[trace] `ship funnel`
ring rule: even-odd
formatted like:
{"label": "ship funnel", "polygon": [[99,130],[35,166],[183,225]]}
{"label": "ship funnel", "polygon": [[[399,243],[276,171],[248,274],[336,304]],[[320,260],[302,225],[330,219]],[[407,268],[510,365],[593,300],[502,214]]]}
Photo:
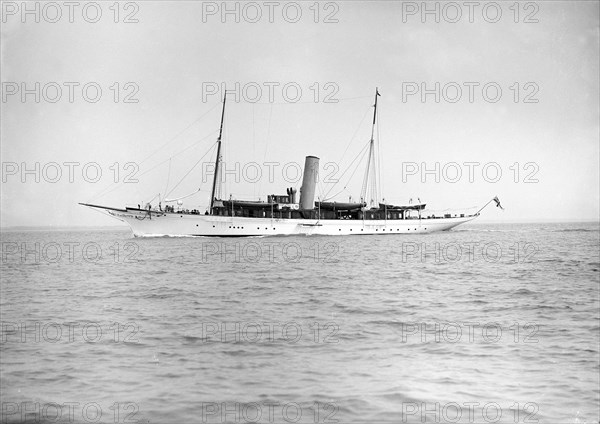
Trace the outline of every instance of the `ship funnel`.
{"label": "ship funnel", "polygon": [[314,202],[316,183],[318,179],[319,158],[312,156],[306,156],[302,185],[300,191],[300,209],[314,209]]}

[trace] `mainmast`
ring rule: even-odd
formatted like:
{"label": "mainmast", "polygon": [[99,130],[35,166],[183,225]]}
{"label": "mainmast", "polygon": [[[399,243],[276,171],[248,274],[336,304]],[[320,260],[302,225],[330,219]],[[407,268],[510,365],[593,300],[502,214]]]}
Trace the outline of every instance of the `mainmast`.
{"label": "mainmast", "polygon": [[[374,147],[374,131],[376,123],[377,107],[377,99],[380,95],[377,87],[376,89],[373,119],[372,126],[372,130],[370,142],[369,154],[367,163],[367,167],[365,175],[363,182],[362,193],[361,192],[362,201],[367,202],[369,205],[369,201],[374,199],[367,199],[365,195],[370,194],[373,198],[374,196],[377,203],[376,182],[375,162]],[[369,176],[372,172],[371,185],[371,192],[367,193],[368,186],[369,182]]]}
{"label": "mainmast", "polygon": [[210,214],[214,213],[213,212],[213,206],[215,198],[215,193],[220,171],[221,154],[220,153],[221,150],[222,136],[226,99],[227,92],[225,89],[223,100],[223,105],[220,126],[219,134],[217,142],[217,153],[215,163],[215,170],[212,189],[211,195],[210,208]]}

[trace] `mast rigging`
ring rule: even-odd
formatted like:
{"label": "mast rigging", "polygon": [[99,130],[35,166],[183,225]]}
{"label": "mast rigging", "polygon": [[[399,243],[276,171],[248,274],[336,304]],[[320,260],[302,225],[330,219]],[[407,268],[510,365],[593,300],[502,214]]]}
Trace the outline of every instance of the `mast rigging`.
{"label": "mast rigging", "polygon": [[222,136],[225,110],[227,90],[225,90],[223,98],[223,105],[220,125],[219,134],[217,142],[217,153],[215,163],[215,170],[211,195],[210,206],[210,213],[213,214],[213,208],[215,197],[215,192],[217,187],[217,183],[221,183],[218,181],[220,173],[221,152]]}

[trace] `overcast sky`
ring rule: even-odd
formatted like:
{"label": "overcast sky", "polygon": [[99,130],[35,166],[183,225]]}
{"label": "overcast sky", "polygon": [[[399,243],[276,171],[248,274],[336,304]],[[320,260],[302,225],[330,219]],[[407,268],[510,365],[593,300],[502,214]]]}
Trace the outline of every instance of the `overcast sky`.
{"label": "overcast sky", "polygon": [[[158,193],[174,198],[201,191],[185,200],[186,207],[205,210],[210,192],[210,176],[204,163],[212,161],[220,119],[221,83],[240,90],[229,97],[225,121],[224,158],[230,171],[224,193],[239,199],[256,199],[302,185],[295,164],[303,165],[306,154],[321,158],[321,178],[341,179],[336,187],[321,181],[319,195],[340,193],[336,200],[359,199],[364,169],[344,171],[370,139],[374,89],[379,86],[379,138],[383,197],[389,202],[403,204],[418,197],[436,210],[482,205],[497,194],[506,210],[490,209],[483,216],[497,220],[590,220],[599,216],[599,3],[595,1],[507,2],[482,2],[471,11],[464,3],[428,2],[429,9],[440,12],[422,15],[421,2],[326,2],[291,2],[226,4],[233,12],[222,16],[222,2],[121,2],[117,11],[112,2],[94,4],[82,2],[72,9],[62,3],[27,3],[31,13],[23,14],[21,1],[2,3],[2,101],[1,106],[2,168],[2,226],[113,225],[117,222],[76,204],[83,201],[116,207],[158,202]],[[263,176],[256,178],[257,163]]]}

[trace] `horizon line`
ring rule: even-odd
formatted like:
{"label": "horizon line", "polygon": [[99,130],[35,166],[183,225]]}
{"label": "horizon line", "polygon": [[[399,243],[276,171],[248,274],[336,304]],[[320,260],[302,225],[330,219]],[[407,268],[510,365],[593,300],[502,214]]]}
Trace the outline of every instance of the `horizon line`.
{"label": "horizon line", "polygon": [[[73,230],[96,229],[100,230],[105,229],[129,229],[129,225],[125,224],[120,225],[74,225],[70,226],[58,225],[29,226],[25,225],[7,226],[0,226],[0,231],[13,230],[62,230],[69,229]],[[537,219],[523,219],[519,220],[505,220],[501,221],[497,220],[484,220],[472,221],[463,225],[499,224],[553,224],[570,223],[568,224],[579,223],[585,224],[592,223],[600,224],[600,219],[575,219],[571,220]]]}

